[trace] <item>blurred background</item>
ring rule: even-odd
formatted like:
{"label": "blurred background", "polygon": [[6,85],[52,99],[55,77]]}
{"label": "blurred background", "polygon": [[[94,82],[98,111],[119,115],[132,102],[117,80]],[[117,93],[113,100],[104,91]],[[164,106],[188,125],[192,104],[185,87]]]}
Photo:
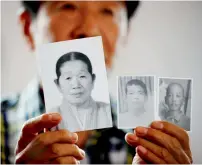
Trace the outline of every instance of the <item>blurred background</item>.
{"label": "blurred background", "polygon": [[[191,146],[195,163],[202,163],[202,158],[201,156],[202,150],[201,146],[202,132],[201,126],[202,110],[201,104],[202,100],[202,19],[202,2],[181,2],[160,2],[144,1],[141,4],[136,16],[131,23],[127,44],[120,52],[114,63],[115,63],[113,70],[110,74],[114,75],[109,80],[109,84],[114,84],[116,81],[116,75],[129,75],[134,74],[143,75],[153,75],[165,77],[186,77],[193,78],[193,86],[192,119],[192,132],[189,133],[191,138]],[[18,1],[3,1],[1,4],[1,73],[1,95],[5,96],[15,92],[21,91],[37,73],[36,66],[35,57],[31,54],[26,46],[25,41],[21,35],[21,30],[18,25],[17,15],[17,11],[20,5]],[[116,85],[110,85],[110,88],[112,93],[116,94]],[[123,64],[127,64],[127,67],[123,66]]]}

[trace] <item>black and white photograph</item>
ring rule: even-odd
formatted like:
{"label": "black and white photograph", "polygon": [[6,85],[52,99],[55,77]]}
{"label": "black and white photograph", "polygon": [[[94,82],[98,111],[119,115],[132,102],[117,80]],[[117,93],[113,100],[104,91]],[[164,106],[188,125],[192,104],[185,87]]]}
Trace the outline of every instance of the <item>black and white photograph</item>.
{"label": "black and white photograph", "polygon": [[67,129],[73,132],[111,127],[112,127],[112,120],[110,103],[106,70],[102,41],[101,37],[90,37],[92,38],[79,39],[68,41],[64,41],[42,45],[37,51],[37,58],[39,71],[42,81],[44,91],[46,112],[56,112],[61,114],[62,120],[57,127],[57,129]]}
{"label": "black and white photograph", "polygon": [[187,131],[191,131],[191,110],[192,92],[192,88],[193,80],[190,78],[174,78],[162,77],[158,79],[159,90],[158,88],[158,114],[160,119],[163,120],[171,122],[176,125],[180,126],[181,127]]}
{"label": "black and white photograph", "polygon": [[155,113],[154,108],[155,110],[155,77],[153,76],[119,76],[118,79],[118,126],[119,128],[128,129],[134,128],[137,126],[148,126],[154,119]]}

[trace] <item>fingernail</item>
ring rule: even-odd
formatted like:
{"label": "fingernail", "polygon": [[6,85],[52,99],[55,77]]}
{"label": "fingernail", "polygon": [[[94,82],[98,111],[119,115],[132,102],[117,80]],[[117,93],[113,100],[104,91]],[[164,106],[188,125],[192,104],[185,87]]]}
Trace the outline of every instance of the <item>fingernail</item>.
{"label": "fingernail", "polygon": [[127,138],[129,141],[133,141],[137,142],[138,141],[138,137],[136,135],[132,134],[128,134],[127,137]]}
{"label": "fingernail", "polygon": [[72,140],[74,143],[77,142],[78,138],[78,135],[76,133],[72,133],[71,136]]}
{"label": "fingernail", "polygon": [[141,153],[146,154],[147,151],[146,148],[142,147],[143,146],[138,146],[138,149]]}
{"label": "fingernail", "polygon": [[80,164],[80,161],[77,160],[77,164]]}
{"label": "fingernail", "polygon": [[49,119],[53,121],[59,121],[61,119],[60,115],[56,113],[51,113],[53,114],[49,114]]}
{"label": "fingernail", "polygon": [[141,127],[137,127],[136,130],[137,133],[142,135],[146,135],[148,130],[147,128]]}
{"label": "fingernail", "polygon": [[157,121],[152,123],[152,127],[156,128],[157,129],[163,129],[163,124],[160,122]]}
{"label": "fingernail", "polygon": [[80,148],[80,152],[83,157],[85,156],[85,152],[81,149]]}

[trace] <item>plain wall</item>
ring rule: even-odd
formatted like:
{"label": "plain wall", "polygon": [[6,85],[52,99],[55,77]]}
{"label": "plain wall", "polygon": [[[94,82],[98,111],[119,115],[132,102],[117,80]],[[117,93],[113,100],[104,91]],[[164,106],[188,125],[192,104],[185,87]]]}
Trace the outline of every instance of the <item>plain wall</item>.
{"label": "plain wall", "polygon": [[[202,98],[202,43],[202,2],[153,2],[143,2],[134,20],[131,22],[130,33],[127,46],[119,54],[115,62],[115,67],[111,74],[110,84],[114,84],[116,79],[114,75],[126,75],[136,74],[140,75],[144,74],[149,75],[153,75],[167,77],[184,77],[193,78],[193,91],[192,114],[192,131],[190,134],[191,142],[191,146],[195,163],[202,163],[202,156],[201,158],[202,148],[201,142],[202,136],[202,130],[201,126],[202,110],[201,106]],[[19,6],[19,2],[2,2],[2,25],[1,30],[2,65],[2,95],[7,95],[14,92],[21,91],[36,73],[36,68],[35,57],[29,53],[29,49],[25,46],[25,42],[20,33],[21,30],[17,23],[16,11]],[[115,95],[116,86],[111,85],[111,91]],[[127,67],[123,67],[123,64],[127,64]]]}

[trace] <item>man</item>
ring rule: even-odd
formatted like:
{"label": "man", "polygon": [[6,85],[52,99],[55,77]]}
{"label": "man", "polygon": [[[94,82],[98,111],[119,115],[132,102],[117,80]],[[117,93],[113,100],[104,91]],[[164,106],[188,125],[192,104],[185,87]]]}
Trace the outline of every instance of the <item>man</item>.
{"label": "man", "polygon": [[[126,103],[125,107],[125,111],[119,114],[119,127],[122,128],[132,128],[136,126],[143,125],[148,125],[148,123],[154,119],[154,113],[153,104],[149,104],[149,106],[146,105],[149,99],[148,93],[146,85],[142,80],[136,79],[132,79],[128,81],[125,86],[125,93],[126,97],[125,101]],[[123,98],[118,98],[121,99]]]}
{"label": "man", "polygon": [[140,80],[136,79],[133,79],[127,82],[125,91],[126,93],[128,107],[127,111],[136,116],[140,116],[142,114],[146,111],[145,108],[145,102],[146,102],[148,98],[148,94],[145,83]]}
{"label": "man", "polygon": [[168,86],[166,91],[165,102],[168,107],[168,109],[167,111],[163,111],[165,112],[164,116],[164,120],[171,122],[183,128],[188,131],[190,131],[190,118],[185,115],[181,110],[185,100],[184,91],[184,89],[182,85],[178,83],[170,83]]}
{"label": "man", "polygon": [[[66,163],[64,164],[78,163],[78,161],[83,159],[90,163],[128,163],[127,160],[131,161],[131,156],[124,152],[131,149],[133,155],[136,145],[137,147],[137,153],[133,162],[140,163],[144,162],[151,163],[191,163],[192,161],[188,135],[184,130],[174,125],[164,122],[155,122],[151,124],[151,128],[147,128],[139,127],[135,129],[136,133],[126,135],[126,142],[133,147],[132,149],[125,145],[124,139],[125,133],[115,127],[107,130],[100,130],[92,132],[88,132],[72,133],[67,130],[63,130],[50,132],[48,130],[54,126],[58,125],[61,120],[61,116],[56,113],[38,115],[44,113],[43,93],[41,85],[30,85],[20,96],[19,101],[4,101],[2,104],[2,123],[3,121],[2,138],[4,142],[2,145],[2,161],[8,163],[10,159],[9,154],[12,153],[12,142],[17,140],[16,155],[11,160],[15,160],[16,163]],[[89,1],[78,2],[72,1],[52,2],[23,2],[25,9],[20,13],[19,18],[22,26],[23,32],[28,44],[33,52],[39,45],[50,42],[54,42],[87,37],[97,36],[102,35],[106,64],[109,69],[112,64],[112,60],[116,49],[116,45],[121,38],[126,35],[126,31],[128,23],[126,18],[130,18],[137,7],[138,2],[99,2]],[[29,119],[22,127],[19,139],[10,139],[20,131],[9,124],[10,118],[13,114],[12,122],[19,122],[21,127],[24,119]],[[16,105],[17,109],[13,110]],[[14,124],[18,128],[17,123]],[[122,160],[118,160],[122,156]],[[82,150],[85,149],[86,153]]]}

